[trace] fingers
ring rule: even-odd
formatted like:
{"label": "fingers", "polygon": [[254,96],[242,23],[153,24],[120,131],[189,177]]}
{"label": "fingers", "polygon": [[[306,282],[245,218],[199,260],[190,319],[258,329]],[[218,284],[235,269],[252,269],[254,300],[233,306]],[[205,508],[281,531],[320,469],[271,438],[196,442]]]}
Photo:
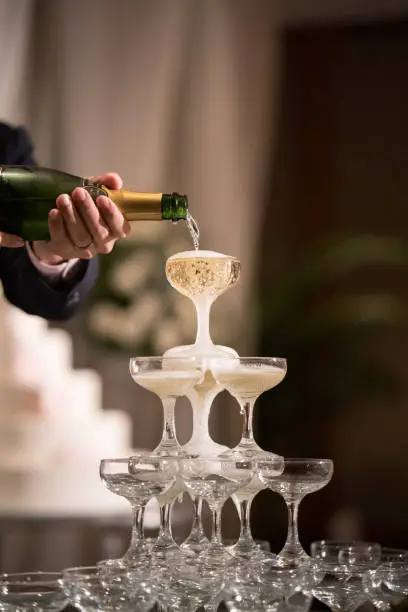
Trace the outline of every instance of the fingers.
{"label": "fingers", "polygon": [[76,188],[72,194],[72,199],[66,194],[61,195],[57,200],[57,208],[61,213],[66,235],[75,249],[89,250],[93,244],[93,254],[99,253],[104,254],[110,253],[117,239],[124,238],[130,233],[130,225],[118,208],[110,199],[104,196],[100,196],[95,203],[86,189]]}
{"label": "fingers", "polygon": [[61,244],[65,241],[67,237],[64,225],[62,213],[61,211],[56,209],[52,209],[49,214],[48,220],[49,226],[50,239],[54,241],[56,245],[57,244]]}
{"label": "fingers", "polygon": [[125,238],[130,232],[131,227],[129,222],[124,217],[118,208],[110,199],[105,196],[99,196],[96,203],[103,220],[112,235],[116,238]]}
{"label": "fingers", "polygon": [[65,193],[57,198],[57,209],[61,212],[66,231],[73,245],[79,249],[86,248],[89,244],[93,242],[93,238],[81,217],[78,210],[74,206],[73,200]]}
{"label": "fingers", "polygon": [[93,242],[96,248],[98,253],[106,254],[110,252],[113,246],[112,239],[122,237],[121,235],[112,234],[110,230],[106,225],[94,201],[86,190],[79,188],[72,193],[72,201],[76,211],[79,215],[90,236],[90,241]]}
{"label": "fingers", "polygon": [[88,259],[93,255],[73,245],[72,241],[67,231],[62,210],[56,209],[52,209],[49,214],[48,221],[49,224],[50,240],[48,244],[52,246],[56,254],[66,259],[69,259],[75,257],[79,257]]}
{"label": "fingers", "polygon": [[24,246],[24,240],[19,237],[11,234],[1,233],[0,234],[0,247],[15,248],[19,248],[23,246]]}

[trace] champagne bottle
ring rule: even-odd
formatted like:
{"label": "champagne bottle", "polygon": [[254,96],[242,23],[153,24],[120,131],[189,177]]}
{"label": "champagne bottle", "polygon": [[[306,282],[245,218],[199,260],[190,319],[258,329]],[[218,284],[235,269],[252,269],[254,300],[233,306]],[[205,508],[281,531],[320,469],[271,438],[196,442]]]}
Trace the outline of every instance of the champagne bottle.
{"label": "champagne bottle", "polygon": [[49,211],[56,206],[56,198],[63,193],[71,194],[76,187],[84,187],[94,200],[101,195],[107,196],[116,204],[128,221],[149,220],[168,220],[175,221],[187,219],[188,205],[187,196],[174,193],[170,194],[160,193],[141,193],[125,190],[112,190],[99,183],[59,171],[40,167],[16,166],[0,166],[0,232],[14,234],[28,241],[49,239],[48,220]]}

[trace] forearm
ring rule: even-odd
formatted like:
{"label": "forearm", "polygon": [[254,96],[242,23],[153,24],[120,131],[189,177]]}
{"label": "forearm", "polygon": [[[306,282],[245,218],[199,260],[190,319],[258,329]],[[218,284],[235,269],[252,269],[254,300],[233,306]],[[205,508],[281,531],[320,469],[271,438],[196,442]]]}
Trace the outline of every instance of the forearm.
{"label": "forearm", "polygon": [[96,258],[89,261],[80,260],[77,264],[77,268],[64,276],[63,272],[48,276],[42,272],[34,265],[26,248],[9,249],[5,248],[0,249],[0,274],[6,298],[13,304],[28,313],[43,317],[50,320],[65,320],[73,316],[85,299],[96,279],[98,268],[98,262]]}

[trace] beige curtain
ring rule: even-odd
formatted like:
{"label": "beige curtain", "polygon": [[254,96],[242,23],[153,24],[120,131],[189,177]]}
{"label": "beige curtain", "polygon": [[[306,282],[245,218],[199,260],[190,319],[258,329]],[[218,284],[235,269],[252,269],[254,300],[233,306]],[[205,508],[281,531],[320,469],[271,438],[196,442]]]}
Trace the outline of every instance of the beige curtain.
{"label": "beige curtain", "polygon": [[0,48],[1,56],[0,81],[0,118],[7,119],[12,122],[19,123],[25,120],[27,115],[27,95],[28,91],[26,85],[27,81],[29,58],[29,46],[32,27],[33,4],[32,0],[0,0]]}

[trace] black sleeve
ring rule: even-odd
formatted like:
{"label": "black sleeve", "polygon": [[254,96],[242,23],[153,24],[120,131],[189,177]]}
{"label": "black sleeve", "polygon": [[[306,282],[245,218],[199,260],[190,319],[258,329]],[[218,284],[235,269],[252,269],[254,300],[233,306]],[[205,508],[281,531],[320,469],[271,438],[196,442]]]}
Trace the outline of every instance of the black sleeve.
{"label": "black sleeve", "polygon": [[22,127],[14,127],[0,122],[0,164],[15,165],[26,165],[31,166],[36,165],[34,157],[34,149],[32,141],[26,129]]}
{"label": "black sleeve", "polygon": [[[98,258],[80,262],[81,269],[74,282],[61,282],[56,285],[49,284],[30,260],[25,247],[12,249],[2,247],[0,251],[0,277],[6,298],[13,304],[30,314],[38,315],[50,320],[61,320],[69,318],[78,310],[96,281],[98,270]],[[15,165],[35,165],[34,148],[30,137],[26,129],[13,127],[0,122],[0,164]]]}

